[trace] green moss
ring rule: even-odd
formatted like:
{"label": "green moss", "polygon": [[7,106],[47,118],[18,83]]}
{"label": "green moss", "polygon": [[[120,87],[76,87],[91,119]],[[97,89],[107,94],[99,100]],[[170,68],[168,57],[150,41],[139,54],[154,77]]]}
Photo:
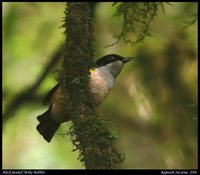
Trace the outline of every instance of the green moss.
{"label": "green moss", "polygon": [[[116,10],[113,16],[122,16],[123,18],[123,24],[121,33],[115,36],[118,40],[116,42],[107,46],[112,46],[122,40],[126,43],[129,43],[133,45],[143,41],[147,36],[151,36],[150,29],[150,25],[154,17],[158,15],[159,8],[160,8],[164,11],[164,7],[163,2],[116,2],[112,4],[114,5],[112,6],[116,6]],[[131,34],[135,34],[134,38]]]}
{"label": "green moss", "polygon": [[74,151],[79,150],[79,160],[84,163],[85,167],[88,169],[108,169],[117,167],[118,164],[122,162],[124,157],[117,151],[114,145],[117,140],[116,134],[108,129],[102,116],[96,113],[95,109],[96,107],[89,89],[89,69],[92,64],[92,61],[94,57],[94,37],[91,10],[87,2],[74,2],[72,3],[67,3],[67,7],[66,7],[63,27],[65,27],[65,34],[66,40],[64,50],[63,49],[64,54],[63,67],[59,74],[60,76],[61,86],[64,91],[64,98],[63,103],[65,103],[65,107],[68,115],[71,117],[73,124],[68,134],[70,135],[74,147]]}
{"label": "green moss", "polygon": [[109,130],[107,125],[105,124],[109,122],[105,120],[101,115],[97,115],[97,118],[88,118],[81,121],[76,121],[76,125],[72,126],[70,130],[69,134],[73,143],[75,147],[74,151],[79,149],[79,160],[85,164],[85,165],[89,164],[91,169],[92,168],[102,169],[112,168],[116,168],[124,159],[124,154],[118,152],[115,147],[114,145],[117,141],[117,137],[115,133],[113,131]]}

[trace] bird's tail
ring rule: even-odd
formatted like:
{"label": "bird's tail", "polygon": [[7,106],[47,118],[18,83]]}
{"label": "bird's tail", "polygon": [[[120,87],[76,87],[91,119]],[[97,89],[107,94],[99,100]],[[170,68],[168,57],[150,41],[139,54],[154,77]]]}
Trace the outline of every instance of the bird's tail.
{"label": "bird's tail", "polygon": [[40,123],[36,127],[38,131],[43,137],[47,142],[50,142],[52,138],[57,130],[60,124],[58,124],[50,117],[51,115],[50,111],[51,109],[50,107],[46,112],[39,116],[37,118]]}

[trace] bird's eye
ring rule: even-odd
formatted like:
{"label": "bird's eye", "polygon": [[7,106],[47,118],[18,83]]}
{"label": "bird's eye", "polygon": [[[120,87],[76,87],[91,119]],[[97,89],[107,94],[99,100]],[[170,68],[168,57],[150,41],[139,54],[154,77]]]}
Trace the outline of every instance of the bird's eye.
{"label": "bird's eye", "polygon": [[112,56],[111,59],[112,60],[116,59]]}

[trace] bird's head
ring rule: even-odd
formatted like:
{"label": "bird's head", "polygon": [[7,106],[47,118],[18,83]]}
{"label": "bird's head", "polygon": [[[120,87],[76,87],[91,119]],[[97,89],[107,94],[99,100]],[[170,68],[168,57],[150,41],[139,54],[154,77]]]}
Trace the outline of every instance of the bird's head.
{"label": "bird's head", "polygon": [[95,64],[95,68],[104,68],[108,70],[113,76],[115,79],[121,71],[125,63],[126,63],[131,60],[132,57],[128,57],[126,58],[119,55],[113,54],[108,54],[110,55],[106,55],[97,60]]}

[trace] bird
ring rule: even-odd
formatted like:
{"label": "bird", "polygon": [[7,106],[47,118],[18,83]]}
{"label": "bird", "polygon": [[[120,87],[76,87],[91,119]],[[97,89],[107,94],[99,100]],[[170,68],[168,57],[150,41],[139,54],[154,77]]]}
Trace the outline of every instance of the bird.
{"label": "bird", "polygon": [[[122,69],[125,63],[126,63],[132,59],[132,57],[123,57],[119,55],[115,54],[108,54],[98,59],[94,65],[90,69],[89,89],[90,89],[93,98],[97,106],[102,103],[107,96],[111,90],[114,84],[115,80],[118,76]],[[62,88],[59,82],[49,91],[49,92],[46,96],[43,101],[43,104],[48,104],[49,106],[48,110],[42,114],[38,116],[37,117],[37,121],[38,119],[39,123],[36,128],[37,130],[43,137],[47,142],[50,142],[61,124],[70,120],[70,118],[65,112],[63,103],[61,99],[63,95]]]}

